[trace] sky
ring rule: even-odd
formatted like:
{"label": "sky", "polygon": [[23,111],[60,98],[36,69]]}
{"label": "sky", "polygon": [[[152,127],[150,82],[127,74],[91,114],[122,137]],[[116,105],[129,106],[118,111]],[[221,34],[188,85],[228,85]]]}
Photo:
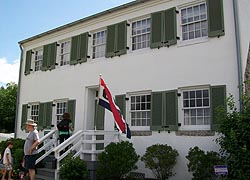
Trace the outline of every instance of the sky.
{"label": "sky", "polygon": [[20,56],[21,53],[18,42],[36,35],[50,30],[83,18],[103,11],[132,1],[134,0],[0,0],[0,86],[6,86],[7,83],[13,82],[18,83]]}

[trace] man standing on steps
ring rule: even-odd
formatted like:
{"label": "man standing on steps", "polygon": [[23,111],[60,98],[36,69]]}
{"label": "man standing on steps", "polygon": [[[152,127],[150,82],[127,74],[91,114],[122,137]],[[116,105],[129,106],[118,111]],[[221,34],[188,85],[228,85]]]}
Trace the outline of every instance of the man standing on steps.
{"label": "man standing on steps", "polygon": [[33,122],[35,121],[31,119],[28,119],[26,123],[26,128],[29,132],[29,133],[25,141],[24,147],[25,163],[25,167],[28,171],[29,172],[30,180],[35,180],[35,164],[38,152],[37,151],[37,147],[39,143],[39,137],[38,132],[36,129],[37,124]]}

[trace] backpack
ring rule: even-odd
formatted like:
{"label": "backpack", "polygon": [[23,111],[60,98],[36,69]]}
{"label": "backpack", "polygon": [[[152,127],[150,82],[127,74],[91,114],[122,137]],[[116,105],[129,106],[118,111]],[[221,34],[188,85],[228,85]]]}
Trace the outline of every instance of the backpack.
{"label": "backpack", "polygon": [[58,130],[61,131],[69,131],[69,121],[67,120],[61,120],[57,125]]}

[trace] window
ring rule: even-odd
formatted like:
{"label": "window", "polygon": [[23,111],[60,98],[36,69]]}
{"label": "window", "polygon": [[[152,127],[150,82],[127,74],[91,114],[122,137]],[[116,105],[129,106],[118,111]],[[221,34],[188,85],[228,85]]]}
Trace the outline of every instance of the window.
{"label": "window", "polygon": [[61,120],[61,118],[65,111],[66,113],[67,111],[67,101],[60,101],[62,102],[57,102],[56,105],[56,116],[57,122]]}
{"label": "window", "polygon": [[37,71],[42,70],[42,66],[43,56],[43,49],[39,49],[35,50],[35,71]]}
{"label": "window", "polygon": [[145,94],[147,95],[132,95],[130,99],[130,111],[131,127],[134,126],[150,126],[151,114],[151,95],[149,94]]}
{"label": "window", "polygon": [[183,41],[188,40],[204,37],[207,37],[208,35],[208,29],[207,14],[207,10],[206,3],[202,3],[197,5],[181,9],[181,23],[182,35],[182,39]]}
{"label": "window", "polygon": [[37,122],[38,122],[39,112],[39,105],[37,104],[33,104],[35,105],[31,105],[31,113],[30,118]]}
{"label": "window", "polygon": [[183,103],[182,101],[183,106],[184,120],[184,125],[210,125],[210,116],[211,118],[210,111],[210,103],[209,90],[207,89],[199,89],[197,90],[184,90],[183,93]]}
{"label": "window", "polygon": [[93,34],[93,53],[92,55],[93,59],[101,57],[104,57],[105,55],[106,39],[106,30],[102,30],[104,31],[100,31]]}
{"label": "window", "polygon": [[61,66],[69,64],[70,58],[70,41],[64,41],[66,42],[62,42],[60,46],[60,64]]}
{"label": "window", "polygon": [[135,50],[149,47],[150,39],[150,30],[151,22],[150,18],[146,18],[148,19],[143,19],[132,23],[132,50]]}

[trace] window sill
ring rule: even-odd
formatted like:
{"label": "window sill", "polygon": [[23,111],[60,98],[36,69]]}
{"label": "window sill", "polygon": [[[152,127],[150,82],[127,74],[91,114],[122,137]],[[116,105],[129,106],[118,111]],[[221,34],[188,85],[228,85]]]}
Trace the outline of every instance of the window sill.
{"label": "window sill", "polygon": [[179,41],[177,47],[187,46],[190,45],[197,44],[201,43],[208,42],[208,37],[203,37],[201,38],[200,38],[189,40],[184,41],[182,40]]}
{"label": "window sill", "polygon": [[180,130],[175,132],[176,136],[213,136],[215,135],[215,131],[209,130],[189,130],[191,131],[184,130]]}
{"label": "window sill", "polygon": [[152,131],[131,131],[131,136],[152,136]]}

